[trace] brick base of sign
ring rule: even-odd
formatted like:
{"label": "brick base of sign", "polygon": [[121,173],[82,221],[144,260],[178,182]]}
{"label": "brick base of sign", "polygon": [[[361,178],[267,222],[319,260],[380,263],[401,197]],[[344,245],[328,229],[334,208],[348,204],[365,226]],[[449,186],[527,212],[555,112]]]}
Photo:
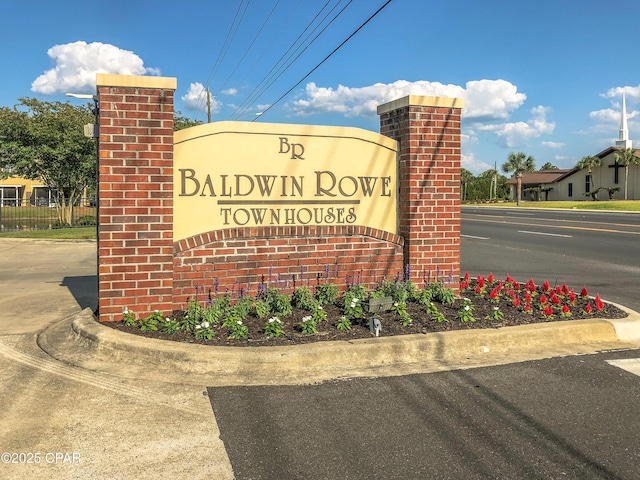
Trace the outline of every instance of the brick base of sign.
{"label": "brick base of sign", "polygon": [[228,292],[237,297],[241,294],[255,295],[260,284],[267,287],[276,287],[289,293],[301,285],[312,287],[327,280],[344,290],[348,284],[355,283],[370,287],[385,279],[403,278],[403,239],[397,235],[363,226],[298,226],[294,227],[271,227],[235,228],[205,233],[174,243],[174,278],[173,287],[174,309],[184,309],[188,301],[198,292],[201,299],[207,293],[218,294]]}
{"label": "brick base of sign", "polygon": [[229,292],[255,294],[259,284],[277,287],[291,293],[299,284],[312,286],[319,281],[330,281],[343,289],[354,282],[371,288],[384,279],[404,278],[405,265],[411,267],[411,278],[421,287],[432,280],[445,281],[457,290],[460,268],[460,128],[461,100],[436,97],[406,97],[378,107],[381,124],[380,133],[398,141],[398,233],[394,234],[369,227],[352,225],[233,228],[200,234],[184,240],[174,241],[174,135],[174,93],[177,87],[176,79],[111,75],[97,75],[99,111],[99,202],[98,253],[99,321],[120,321],[125,308],[132,310],[140,319],[157,310],[169,315],[172,309],[183,309],[198,288],[200,294]]}

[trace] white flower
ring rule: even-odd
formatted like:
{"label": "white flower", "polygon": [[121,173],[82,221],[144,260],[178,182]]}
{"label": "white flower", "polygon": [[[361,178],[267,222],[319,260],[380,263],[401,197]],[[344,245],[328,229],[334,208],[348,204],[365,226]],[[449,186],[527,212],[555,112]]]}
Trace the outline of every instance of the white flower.
{"label": "white flower", "polygon": [[129,313],[129,311],[127,307],[126,306],[123,313],[125,314],[125,315]]}
{"label": "white flower", "polygon": [[195,329],[198,330],[202,328],[201,325],[197,324],[199,325],[195,325]]}
{"label": "white flower", "polygon": [[165,322],[169,322],[172,320],[168,317],[165,317]]}
{"label": "white flower", "polygon": [[202,326],[205,328],[209,328],[210,325],[209,322],[206,321],[202,323]]}
{"label": "white flower", "polygon": [[494,309],[492,310],[496,311],[500,308],[496,306],[492,308]]}
{"label": "white flower", "polygon": [[398,306],[398,302],[394,302],[394,306],[397,307]]}
{"label": "white flower", "polygon": [[318,310],[323,310],[323,307],[322,306],[318,306]]}
{"label": "white flower", "polygon": [[153,312],[157,312],[156,313],[160,311],[157,309]]}
{"label": "white flower", "polygon": [[238,320],[237,323],[238,325],[242,325],[242,321]]}
{"label": "white flower", "polygon": [[302,322],[306,322],[311,320],[313,318],[310,316],[306,316],[302,318]]}
{"label": "white flower", "polygon": [[465,311],[469,311],[470,309],[471,308],[467,305],[465,305],[464,308]]}

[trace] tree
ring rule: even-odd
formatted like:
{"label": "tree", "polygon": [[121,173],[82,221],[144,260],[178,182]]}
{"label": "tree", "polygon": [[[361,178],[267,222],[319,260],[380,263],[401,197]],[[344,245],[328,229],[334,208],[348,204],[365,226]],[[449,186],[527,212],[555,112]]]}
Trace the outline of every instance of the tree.
{"label": "tree", "polygon": [[547,170],[558,170],[559,168],[551,163],[550,162],[546,162],[545,164],[540,167],[541,172],[542,171]]}
{"label": "tree", "polygon": [[16,176],[40,181],[55,191],[56,195],[55,201],[60,223],[68,225],[72,224],[74,205],[78,203],[86,188],[96,188],[96,145],[94,140],[84,136],[84,124],[95,123],[95,116],[90,105],[80,106],[73,106],[69,103],[53,102],[45,102],[30,98],[19,98],[19,104],[12,108],[0,107],[0,157],[3,169],[8,169],[11,173],[4,173],[3,177]]}
{"label": "tree", "polygon": [[585,156],[577,163],[576,168],[583,169],[587,168],[590,176],[593,168],[600,167],[602,163],[601,158],[596,156]]}
{"label": "tree", "polygon": [[516,177],[517,185],[517,193],[516,197],[518,206],[520,206],[522,189],[522,174],[525,172],[533,172],[535,168],[535,161],[533,156],[527,156],[521,152],[516,153],[512,152],[508,155],[508,160],[501,166],[504,173],[511,173]]}
{"label": "tree", "polygon": [[614,157],[616,162],[624,165],[625,169],[624,194],[624,200],[628,200],[628,172],[630,164],[639,165],[640,163],[640,158],[637,157],[633,148],[626,148],[614,153]]}
{"label": "tree", "polygon": [[462,188],[462,201],[466,201],[467,197],[467,192],[468,184],[472,182],[475,178],[473,174],[468,170],[464,168],[461,168],[461,174],[460,176]]}
{"label": "tree", "polygon": [[176,111],[174,117],[174,131],[177,131],[195,126],[203,124],[203,122],[199,120],[192,120],[187,117],[182,116],[180,111]]}

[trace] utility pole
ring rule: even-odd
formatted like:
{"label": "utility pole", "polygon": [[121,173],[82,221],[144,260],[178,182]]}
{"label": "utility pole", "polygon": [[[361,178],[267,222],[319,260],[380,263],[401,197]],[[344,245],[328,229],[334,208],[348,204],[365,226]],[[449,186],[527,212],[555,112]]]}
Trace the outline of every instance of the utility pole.
{"label": "utility pole", "polygon": [[209,87],[207,87],[207,123],[211,123],[211,98],[210,91]]}

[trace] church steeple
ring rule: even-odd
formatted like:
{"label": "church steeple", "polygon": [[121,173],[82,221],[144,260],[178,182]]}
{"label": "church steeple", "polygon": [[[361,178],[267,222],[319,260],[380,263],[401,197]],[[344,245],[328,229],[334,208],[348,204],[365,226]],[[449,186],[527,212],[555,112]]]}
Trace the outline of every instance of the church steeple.
{"label": "church steeple", "polygon": [[616,141],[616,146],[624,149],[628,148],[632,148],[632,142],[629,138],[628,128],[627,123],[626,104],[625,99],[625,94],[623,91],[622,98],[622,102],[621,117],[619,135],[619,140]]}

